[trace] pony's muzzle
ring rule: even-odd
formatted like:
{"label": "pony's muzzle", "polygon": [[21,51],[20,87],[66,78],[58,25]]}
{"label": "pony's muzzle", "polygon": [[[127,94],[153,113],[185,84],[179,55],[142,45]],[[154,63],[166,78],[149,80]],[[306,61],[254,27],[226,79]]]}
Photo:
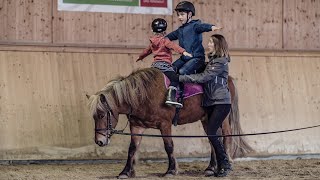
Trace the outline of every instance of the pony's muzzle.
{"label": "pony's muzzle", "polygon": [[101,141],[96,141],[96,144],[100,146],[100,147],[104,146],[104,143]]}
{"label": "pony's muzzle", "polygon": [[105,136],[103,137],[99,136],[101,137],[97,137],[95,141],[95,143],[101,147],[105,146],[109,144],[109,139],[106,137]]}
{"label": "pony's muzzle", "polygon": [[107,140],[97,140],[96,143],[98,145],[101,147],[108,145],[107,144]]}

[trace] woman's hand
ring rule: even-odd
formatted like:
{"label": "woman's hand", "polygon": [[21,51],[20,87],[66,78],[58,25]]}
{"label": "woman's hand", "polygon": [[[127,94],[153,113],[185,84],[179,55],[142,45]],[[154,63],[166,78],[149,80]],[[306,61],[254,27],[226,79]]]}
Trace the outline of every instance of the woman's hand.
{"label": "woman's hand", "polygon": [[189,53],[185,51],[184,50],[183,55],[186,56],[193,57],[192,54]]}
{"label": "woman's hand", "polygon": [[137,57],[136,62],[141,61],[143,60],[139,58],[138,59]]}

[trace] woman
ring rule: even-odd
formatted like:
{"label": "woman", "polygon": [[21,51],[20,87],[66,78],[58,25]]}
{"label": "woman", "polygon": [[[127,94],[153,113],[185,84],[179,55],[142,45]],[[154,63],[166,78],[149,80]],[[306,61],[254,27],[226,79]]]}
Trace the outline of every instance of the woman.
{"label": "woman", "polygon": [[[179,75],[179,82],[184,82],[203,83],[204,89],[204,96],[202,104],[207,111],[208,115],[208,135],[216,135],[217,130],[221,127],[223,121],[229,113],[231,108],[231,98],[227,83],[228,73],[229,69],[228,64],[230,61],[228,46],[226,41],[223,35],[215,34],[211,36],[208,44],[209,52],[208,56],[209,62],[206,67],[203,73],[188,75]],[[214,175],[218,177],[222,177],[226,176],[232,169],[222,143],[218,137],[208,137],[215,150],[218,167]]]}

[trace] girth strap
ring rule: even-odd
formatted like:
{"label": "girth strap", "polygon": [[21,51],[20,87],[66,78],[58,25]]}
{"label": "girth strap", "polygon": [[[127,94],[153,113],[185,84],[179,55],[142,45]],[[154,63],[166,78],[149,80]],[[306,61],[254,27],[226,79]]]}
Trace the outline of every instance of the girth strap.
{"label": "girth strap", "polygon": [[[183,104],[184,95],[183,97],[184,91],[184,85],[183,83],[179,83],[179,87],[178,90],[179,94],[179,98],[176,100],[180,103]],[[179,120],[179,115],[181,108],[176,108],[175,116],[174,117],[172,123],[174,126],[177,126],[177,124]]]}

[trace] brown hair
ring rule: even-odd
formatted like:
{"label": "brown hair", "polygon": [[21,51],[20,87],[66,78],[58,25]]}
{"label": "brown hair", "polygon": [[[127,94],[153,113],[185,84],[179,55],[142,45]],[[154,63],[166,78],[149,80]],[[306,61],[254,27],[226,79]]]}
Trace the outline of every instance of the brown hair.
{"label": "brown hair", "polygon": [[213,34],[211,37],[211,38],[213,41],[215,50],[215,54],[214,55],[218,57],[229,57],[229,51],[227,42],[224,37],[223,35],[217,34]]}

